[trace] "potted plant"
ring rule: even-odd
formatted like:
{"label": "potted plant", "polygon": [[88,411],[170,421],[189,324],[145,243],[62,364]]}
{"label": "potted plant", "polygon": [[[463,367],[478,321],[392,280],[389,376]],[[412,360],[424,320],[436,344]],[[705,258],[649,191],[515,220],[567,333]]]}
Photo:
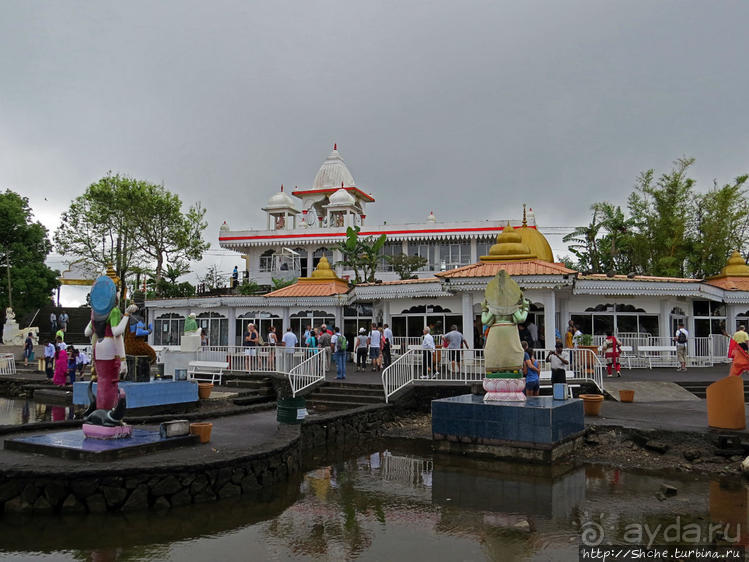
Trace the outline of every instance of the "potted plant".
{"label": "potted plant", "polygon": [[[577,348],[590,350],[594,355],[598,355],[598,347],[593,344],[593,334],[583,334],[580,338]],[[581,359],[580,367],[582,371],[589,375],[593,373],[595,361],[588,354],[584,354]]]}
{"label": "potted plant", "polygon": [[583,400],[584,414],[587,416],[598,416],[600,413],[601,407],[604,397],[600,394],[580,394],[579,397]]}

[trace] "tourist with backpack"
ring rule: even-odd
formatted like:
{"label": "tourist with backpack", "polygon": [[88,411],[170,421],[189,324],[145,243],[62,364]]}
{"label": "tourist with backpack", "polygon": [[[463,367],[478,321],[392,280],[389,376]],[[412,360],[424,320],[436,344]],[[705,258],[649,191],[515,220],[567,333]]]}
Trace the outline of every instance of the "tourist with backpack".
{"label": "tourist with backpack", "polygon": [[343,334],[341,334],[339,328],[335,326],[334,330],[334,334],[331,338],[331,348],[333,352],[333,357],[336,363],[337,373],[336,379],[345,379],[346,369],[347,340]]}
{"label": "tourist with backpack", "polygon": [[365,371],[368,349],[368,338],[366,330],[363,326],[359,331],[359,335],[357,336],[355,344],[357,372]]}
{"label": "tourist with backpack", "polygon": [[685,328],[683,323],[679,323],[674,339],[676,343],[677,358],[680,365],[677,371],[686,372],[687,354],[688,332]]}

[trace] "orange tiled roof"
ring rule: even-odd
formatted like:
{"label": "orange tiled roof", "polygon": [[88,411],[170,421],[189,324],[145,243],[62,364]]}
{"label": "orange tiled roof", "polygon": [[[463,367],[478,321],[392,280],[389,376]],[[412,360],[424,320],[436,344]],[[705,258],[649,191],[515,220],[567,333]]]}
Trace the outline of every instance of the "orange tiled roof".
{"label": "orange tiled roof", "polygon": [[707,280],[706,283],[726,290],[745,291],[749,291],[749,277],[729,277],[720,278]]}
{"label": "orange tiled roof", "polygon": [[438,277],[447,278],[493,277],[501,270],[505,270],[510,276],[549,275],[565,275],[578,273],[574,270],[570,269],[559,263],[551,263],[535,259],[524,261],[490,262],[486,263],[481,262],[442,272],[436,274]]}
{"label": "orange tiled roof", "polygon": [[602,280],[625,281],[663,282],[684,283],[701,283],[700,279],[681,278],[652,276],[636,275],[631,278],[625,275],[619,275],[609,276],[605,274],[590,274],[586,275],[579,275],[578,280]]}
{"label": "orange tiled roof", "polygon": [[269,293],[264,296],[269,297],[321,297],[347,293],[349,290],[348,284],[340,280],[318,281],[309,281],[305,279],[299,279],[296,283]]}

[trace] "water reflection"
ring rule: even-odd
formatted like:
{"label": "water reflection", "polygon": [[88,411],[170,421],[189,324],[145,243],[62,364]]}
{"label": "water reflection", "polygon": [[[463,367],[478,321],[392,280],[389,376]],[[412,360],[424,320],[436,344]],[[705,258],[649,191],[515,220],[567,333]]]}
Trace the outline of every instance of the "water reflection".
{"label": "water reflection", "polygon": [[44,404],[37,403],[30,399],[16,398],[0,398],[0,425],[20,425],[39,422],[58,421],[70,420],[74,419],[74,407]]}
{"label": "water reflection", "polygon": [[748,489],[742,482],[728,486],[709,481],[667,480],[679,490],[677,495],[662,501],[655,497],[665,478],[593,466],[558,465],[546,467],[467,459],[463,457],[418,455],[405,448],[382,447],[378,451],[355,454],[325,463],[282,486],[264,489],[258,496],[177,509],[161,514],[47,517],[2,519],[5,531],[0,538],[1,551],[24,559],[42,555],[65,559],[112,560],[250,559],[383,560],[575,560],[582,533],[592,524],[599,526],[605,543],[627,543],[633,528],[665,529],[679,521],[679,532],[692,523],[704,526],[719,522],[742,528],[737,540],[745,542],[749,503]]}

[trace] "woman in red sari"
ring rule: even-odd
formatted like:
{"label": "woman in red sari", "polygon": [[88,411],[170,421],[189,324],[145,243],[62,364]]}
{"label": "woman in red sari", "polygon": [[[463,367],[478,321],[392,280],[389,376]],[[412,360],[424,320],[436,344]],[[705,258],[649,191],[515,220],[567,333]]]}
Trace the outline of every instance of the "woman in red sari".
{"label": "woman in red sari", "polygon": [[612,366],[616,371],[617,377],[621,377],[620,356],[621,351],[619,342],[610,330],[606,332],[606,338],[602,347],[607,365],[607,374],[610,378],[612,375]]}

